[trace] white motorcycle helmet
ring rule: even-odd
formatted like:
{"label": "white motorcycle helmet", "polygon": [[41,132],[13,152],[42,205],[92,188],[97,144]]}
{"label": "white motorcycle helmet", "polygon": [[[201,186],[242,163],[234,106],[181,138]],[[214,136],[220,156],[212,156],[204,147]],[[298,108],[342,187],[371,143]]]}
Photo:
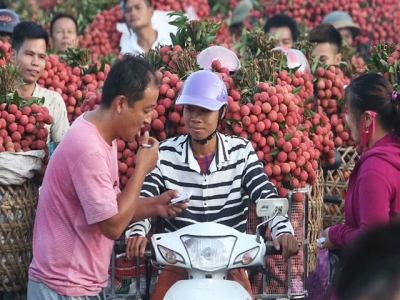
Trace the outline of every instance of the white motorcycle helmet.
{"label": "white motorcycle helmet", "polygon": [[287,48],[280,47],[276,47],[271,50],[279,50],[285,53],[285,54],[287,58],[287,64],[290,69],[299,67],[299,72],[309,74],[311,71],[309,63],[307,59],[303,53],[300,50]]}

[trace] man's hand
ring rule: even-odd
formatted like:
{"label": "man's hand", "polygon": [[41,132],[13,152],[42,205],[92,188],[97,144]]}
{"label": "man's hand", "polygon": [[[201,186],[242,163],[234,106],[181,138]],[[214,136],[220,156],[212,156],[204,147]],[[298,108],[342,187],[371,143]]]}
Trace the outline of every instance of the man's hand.
{"label": "man's hand", "polygon": [[157,200],[157,214],[161,217],[167,219],[172,219],[179,215],[182,211],[188,207],[187,203],[190,199],[187,199],[183,202],[179,202],[171,205],[170,201],[174,198],[178,197],[179,195],[178,191],[174,190],[170,190],[160,195]]}
{"label": "man's hand", "polygon": [[139,146],[136,156],[135,163],[136,164],[135,168],[142,168],[145,174],[150,173],[155,167],[157,163],[158,157],[158,153],[159,145],[158,141],[154,138],[149,136],[149,134],[146,130],[139,144],[144,146]]}
{"label": "man's hand", "polygon": [[301,245],[301,241],[300,243],[293,235],[289,234],[282,234],[277,238],[273,240],[273,242],[275,249],[279,251],[282,247],[282,255],[285,261],[286,261],[291,257],[297,254],[300,249]]}
{"label": "man's hand", "polygon": [[146,246],[148,241],[146,237],[138,236],[134,236],[136,237],[130,237],[127,242],[126,249],[126,256],[128,259],[135,258],[142,258],[144,255]]}

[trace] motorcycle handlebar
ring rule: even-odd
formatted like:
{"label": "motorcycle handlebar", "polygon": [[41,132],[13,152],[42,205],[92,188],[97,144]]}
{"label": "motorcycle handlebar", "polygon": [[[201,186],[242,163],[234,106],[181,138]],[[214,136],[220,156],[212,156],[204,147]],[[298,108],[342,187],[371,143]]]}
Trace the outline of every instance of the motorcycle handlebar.
{"label": "motorcycle handlebar", "polygon": [[329,195],[325,195],[323,198],[323,202],[326,203],[331,204],[335,204],[340,205],[342,202],[342,198],[338,196]]}
{"label": "motorcycle handlebar", "polygon": [[[154,253],[152,250],[146,250],[144,254],[144,257],[152,257]],[[126,257],[126,253],[124,251],[123,253],[117,254],[115,256],[116,259],[124,257]]]}
{"label": "motorcycle handlebar", "polygon": [[282,255],[282,247],[280,250],[276,250],[276,248],[272,245],[266,245],[266,249],[265,256],[272,255]]}

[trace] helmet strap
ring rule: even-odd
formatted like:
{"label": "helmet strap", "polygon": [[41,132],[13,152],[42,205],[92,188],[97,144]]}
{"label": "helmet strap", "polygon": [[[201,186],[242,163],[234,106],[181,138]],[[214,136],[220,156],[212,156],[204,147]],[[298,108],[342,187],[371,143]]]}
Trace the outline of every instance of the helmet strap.
{"label": "helmet strap", "polygon": [[199,144],[204,145],[216,135],[217,130],[217,128],[214,132],[204,139],[200,140],[197,140],[192,137],[192,140]]}

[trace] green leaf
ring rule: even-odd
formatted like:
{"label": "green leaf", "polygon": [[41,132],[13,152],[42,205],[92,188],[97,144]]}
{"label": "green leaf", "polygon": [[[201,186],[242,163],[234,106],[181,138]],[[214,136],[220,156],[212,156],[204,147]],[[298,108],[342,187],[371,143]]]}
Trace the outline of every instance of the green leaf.
{"label": "green leaf", "polygon": [[173,21],[170,21],[169,24],[175,26],[179,28],[184,28],[182,27],[186,26],[186,22],[181,20],[177,20]]}
{"label": "green leaf", "polygon": [[19,108],[21,104],[21,98],[17,91],[15,91],[13,96],[12,101],[11,103],[17,105]]}
{"label": "green leaf", "polygon": [[305,105],[310,104],[311,104],[315,101],[314,100],[313,96],[310,96],[310,97],[306,99],[305,104]]}
{"label": "green leaf", "polygon": [[276,149],[272,150],[269,154],[272,156],[274,156],[278,155],[279,151],[280,153],[280,149]]}
{"label": "green leaf", "polygon": [[307,108],[305,108],[304,113],[305,116],[308,117],[313,117],[315,114],[315,112]]}
{"label": "green leaf", "polygon": [[105,68],[105,64],[107,64],[103,61],[102,60],[101,66],[99,70],[99,72],[104,72]]}
{"label": "green leaf", "polygon": [[22,105],[22,108],[30,106],[35,102],[35,98],[30,98],[32,99],[29,99],[26,103]]}
{"label": "green leaf", "polygon": [[307,128],[303,126],[299,126],[298,125],[297,130],[302,131],[308,130],[307,129]]}
{"label": "green leaf", "polygon": [[284,139],[286,142],[292,139],[294,135],[295,134],[292,133],[284,135]]}
{"label": "green leaf", "polygon": [[276,133],[271,133],[271,134],[274,138],[276,142],[277,144],[279,140],[278,138],[278,134]]}
{"label": "green leaf", "polygon": [[234,119],[224,119],[224,121],[229,125],[233,125],[231,124],[237,121]]}
{"label": "green leaf", "polygon": [[87,74],[96,74],[98,73],[98,69],[97,64],[94,64],[94,66],[88,70]]}
{"label": "green leaf", "polygon": [[188,18],[183,14],[185,13],[179,12],[178,12],[174,11],[176,12],[171,12],[166,15],[170,17],[177,16],[178,16],[182,18]]}
{"label": "green leaf", "polygon": [[42,97],[38,100],[38,104],[41,106],[43,106],[45,102],[45,97]]}
{"label": "green leaf", "polygon": [[301,90],[302,90],[303,86],[299,86],[293,90],[292,93],[292,94],[296,96],[297,95],[298,95]]}
{"label": "green leaf", "polygon": [[291,182],[292,180],[292,176],[289,174],[285,174],[284,178],[286,179],[284,180]]}

